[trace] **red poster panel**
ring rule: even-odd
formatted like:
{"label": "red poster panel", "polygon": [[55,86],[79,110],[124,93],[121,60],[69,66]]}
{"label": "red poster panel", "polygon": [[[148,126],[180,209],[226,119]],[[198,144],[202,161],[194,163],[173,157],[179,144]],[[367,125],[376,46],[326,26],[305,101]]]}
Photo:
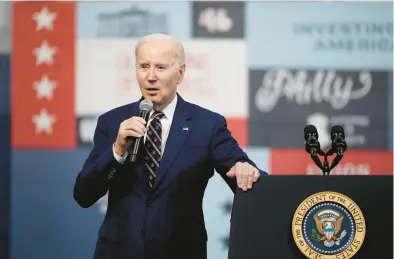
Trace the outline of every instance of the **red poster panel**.
{"label": "red poster panel", "polygon": [[248,142],[248,138],[247,134],[248,130],[247,125],[248,123],[247,118],[226,118],[228,128],[230,131],[232,135],[237,141],[241,148],[245,148],[247,146]]}
{"label": "red poster panel", "polygon": [[74,99],[75,92],[74,88],[75,32],[75,2],[38,2],[30,1],[13,3],[12,60],[12,73],[11,77],[12,93],[11,101],[12,129],[12,147],[17,148],[74,148],[76,144],[76,121]]}
{"label": "red poster panel", "polygon": [[[351,151],[347,151],[338,165],[331,171],[330,175],[389,175],[393,174],[393,151],[363,151],[353,150]],[[315,164],[308,153],[303,150],[285,149],[283,150],[276,149],[271,150],[270,161],[272,174],[281,175],[322,175],[321,171]],[[330,165],[335,156],[335,154],[328,159]],[[320,157],[321,163],[324,159]]]}

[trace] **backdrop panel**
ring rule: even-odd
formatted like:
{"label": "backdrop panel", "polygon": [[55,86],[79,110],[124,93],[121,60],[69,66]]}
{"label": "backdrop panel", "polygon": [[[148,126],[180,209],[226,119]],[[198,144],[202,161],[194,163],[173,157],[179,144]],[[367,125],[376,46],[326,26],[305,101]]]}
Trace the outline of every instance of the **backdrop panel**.
{"label": "backdrop panel", "polygon": [[393,23],[393,3],[388,1],[384,2],[288,2],[260,2],[256,1],[248,3],[247,7],[246,28],[246,38],[249,48],[248,60],[251,68],[285,67],[300,68],[324,67],[333,68],[352,68],[390,69],[393,65],[393,39],[392,35]]}
{"label": "backdrop panel", "polygon": [[78,38],[108,38],[139,37],[151,33],[168,33],[181,40],[190,39],[191,31],[191,27],[189,21],[191,14],[190,3],[180,1],[170,2],[166,1],[158,2],[143,2],[133,1],[131,2],[79,2],[77,5],[77,19],[78,23],[77,32]]}

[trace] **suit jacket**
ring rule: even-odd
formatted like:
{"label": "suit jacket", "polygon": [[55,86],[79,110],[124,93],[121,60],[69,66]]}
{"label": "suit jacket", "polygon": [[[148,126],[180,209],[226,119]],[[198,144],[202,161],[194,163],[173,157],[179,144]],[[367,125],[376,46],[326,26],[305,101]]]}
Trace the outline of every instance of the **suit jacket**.
{"label": "suit jacket", "polygon": [[[76,179],[74,190],[74,198],[81,207],[88,208],[108,192],[108,204],[106,216],[98,232],[98,238],[93,259],[205,259],[207,236],[202,207],[204,191],[215,170],[220,174],[235,193],[236,181],[228,178],[226,174],[236,162],[241,161],[255,165],[241,149],[227,128],[225,118],[218,114],[185,101],[178,94],[178,101],[163,157],[153,187],[148,187],[148,173],[143,161],[143,149],[141,149],[141,158],[137,162],[121,164],[115,160],[112,147],[116,139],[120,123],[124,120],[139,114],[139,105],[140,101],[116,108],[99,116],[94,136],[94,146]],[[261,170],[261,174],[267,174]]]}

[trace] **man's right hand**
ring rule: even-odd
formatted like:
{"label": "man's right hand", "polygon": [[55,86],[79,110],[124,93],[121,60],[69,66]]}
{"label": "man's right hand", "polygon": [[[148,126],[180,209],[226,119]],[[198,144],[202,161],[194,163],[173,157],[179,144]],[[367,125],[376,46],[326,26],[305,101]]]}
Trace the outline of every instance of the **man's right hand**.
{"label": "man's right hand", "polygon": [[144,136],[147,130],[145,125],[146,123],[144,119],[140,117],[136,116],[122,122],[120,125],[118,133],[117,138],[114,145],[115,153],[120,156],[123,156],[127,150],[127,137],[134,137],[138,138]]}

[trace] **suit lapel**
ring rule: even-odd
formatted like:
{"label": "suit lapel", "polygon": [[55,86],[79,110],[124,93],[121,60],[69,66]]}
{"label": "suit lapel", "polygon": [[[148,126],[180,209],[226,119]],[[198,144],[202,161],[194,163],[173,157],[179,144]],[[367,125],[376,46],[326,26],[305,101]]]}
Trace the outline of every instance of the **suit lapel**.
{"label": "suit lapel", "polygon": [[178,94],[178,101],[173,120],[171,126],[166,146],[164,152],[162,160],[158,169],[157,176],[154,183],[153,187],[153,191],[157,189],[160,185],[160,184],[164,185],[170,181],[174,178],[176,174],[172,171],[169,170],[175,160],[182,146],[189,135],[191,128],[190,118],[191,119],[190,107]]}

